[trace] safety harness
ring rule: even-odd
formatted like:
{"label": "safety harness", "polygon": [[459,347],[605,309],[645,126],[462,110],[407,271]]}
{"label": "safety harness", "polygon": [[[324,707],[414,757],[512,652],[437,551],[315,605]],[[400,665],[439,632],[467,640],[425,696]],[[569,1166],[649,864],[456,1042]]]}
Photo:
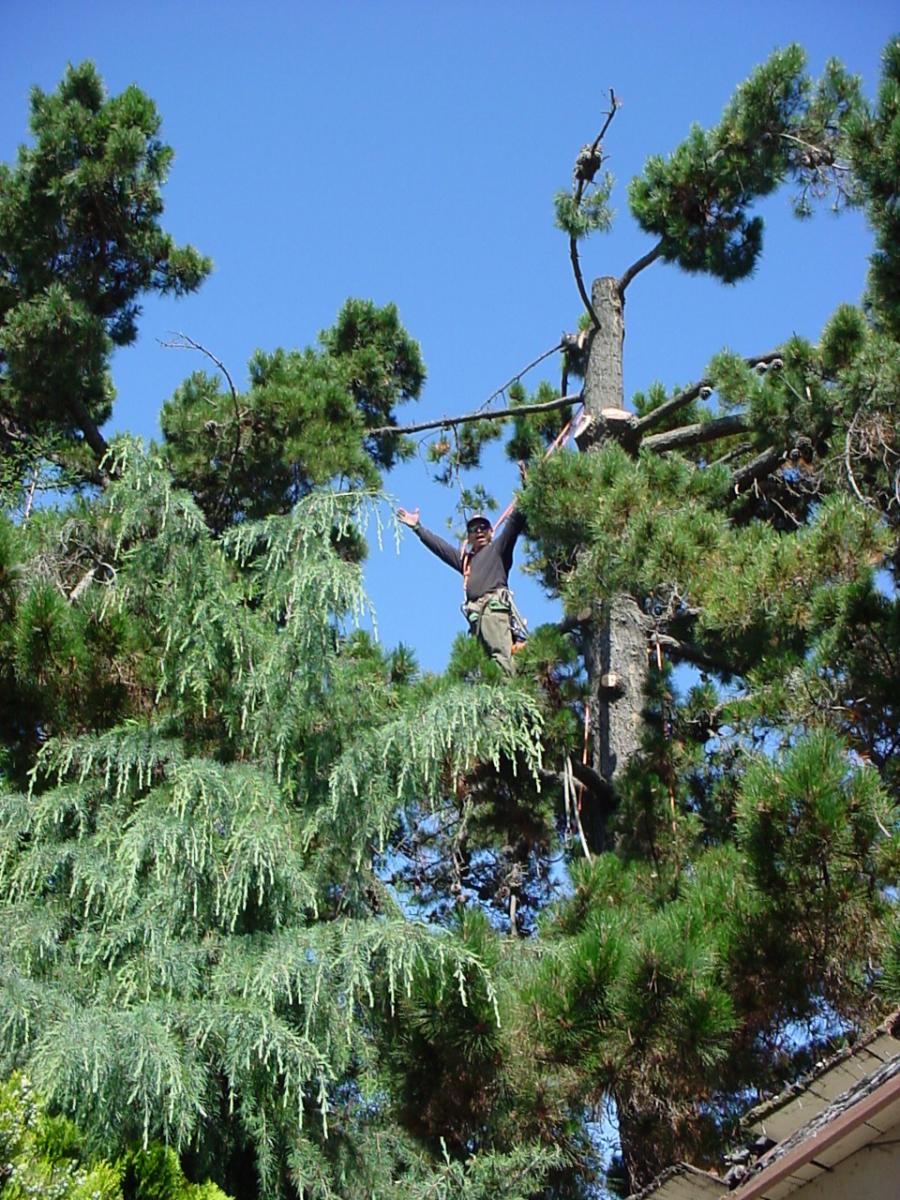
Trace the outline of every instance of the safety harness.
{"label": "safety harness", "polygon": [[[513,594],[507,587],[491,591],[476,601],[464,600],[461,609],[473,634],[479,634],[482,619],[486,609],[509,612],[514,654],[523,649],[528,637],[527,620],[516,607]],[[546,461],[566,440],[574,424],[582,418],[583,405],[569,420],[545,452],[541,461]],[[467,548],[467,539],[461,546],[461,555],[464,598],[467,594],[468,582],[473,554]],[[492,537],[514,510],[516,503],[515,497],[492,526]]]}

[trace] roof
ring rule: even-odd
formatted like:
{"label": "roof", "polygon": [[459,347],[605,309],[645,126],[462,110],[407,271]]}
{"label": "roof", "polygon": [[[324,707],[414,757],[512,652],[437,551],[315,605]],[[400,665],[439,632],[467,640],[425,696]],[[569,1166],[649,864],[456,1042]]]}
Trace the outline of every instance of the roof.
{"label": "roof", "polygon": [[751,1112],[745,1125],[757,1138],[776,1143],[737,1179],[733,1170],[727,1179],[683,1164],[667,1170],[633,1200],[784,1200],[864,1147],[876,1142],[900,1124],[900,1009],[876,1029],[849,1048],[820,1063],[809,1074]]}
{"label": "roof", "polygon": [[726,1186],[722,1178],[684,1163],[678,1163],[664,1171],[645,1189],[629,1198],[629,1200],[719,1200]]}
{"label": "roof", "polygon": [[857,1084],[875,1074],[886,1064],[900,1056],[900,1009],[877,1028],[853,1045],[818,1064],[805,1076],[768,1101],[751,1110],[744,1123],[754,1133],[765,1136],[775,1142],[783,1142],[827,1109],[840,1097],[853,1091]]}

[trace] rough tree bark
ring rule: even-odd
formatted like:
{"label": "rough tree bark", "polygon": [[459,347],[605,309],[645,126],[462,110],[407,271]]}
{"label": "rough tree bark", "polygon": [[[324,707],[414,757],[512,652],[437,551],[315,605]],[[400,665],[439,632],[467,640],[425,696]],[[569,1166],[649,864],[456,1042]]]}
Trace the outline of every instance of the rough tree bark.
{"label": "rough tree bark", "polygon": [[[594,617],[587,629],[586,661],[591,711],[590,750],[592,768],[612,784],[640,747],[641,723],[648,673],[647,622],[634,599],[626,593],[614,596],[606,603],[597,603]],[[633,423],[624,412],[623,372],[624,298],[617,279],[608,276],[593,281],[592,302],[600,325],[592,333],[585,376],[584,405],[589,422],[587,436],[581,444],[587,453],[595,452],[613,435],[624,442]],[[586,815],[585,831],[592,850],[599,852],[606,848],[606,813],[594,804]]]}

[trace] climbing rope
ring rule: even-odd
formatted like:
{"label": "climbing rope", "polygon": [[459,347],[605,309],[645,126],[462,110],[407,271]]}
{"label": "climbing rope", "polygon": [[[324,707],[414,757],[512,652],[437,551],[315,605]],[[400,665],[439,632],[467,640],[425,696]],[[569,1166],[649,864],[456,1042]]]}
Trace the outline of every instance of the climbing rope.
{"label": "climbing rope", "polygon": [[[565,443],[573,426],[577,423],[583,413],[583,404],[570,418],[544,454],[541,461],[545,461],[558,449]],[[517,500],[513,499],[494,524],[493,529],[494,535],[504,521],[510,516],[516,505]],[[525,466],[520,460],[520,467]]]}

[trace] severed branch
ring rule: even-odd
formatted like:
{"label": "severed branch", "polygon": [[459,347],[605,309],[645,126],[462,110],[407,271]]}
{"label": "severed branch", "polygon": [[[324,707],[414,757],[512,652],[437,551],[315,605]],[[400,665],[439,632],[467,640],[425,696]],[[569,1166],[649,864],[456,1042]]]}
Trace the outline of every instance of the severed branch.
{"label": "severed branch", "polygon": [[582,394],[578,393],[560,397],[551,401],[540,403],[515,406],[490,412],[478,411],[458,417],[445,417],[440,419],[407,426],[384,426],[366,430],[366,437],[391,434],[410,434],[435,429],[445,428],[482,420],[507,419],[511,417],[533,413],[551,411],[581,402]]}

